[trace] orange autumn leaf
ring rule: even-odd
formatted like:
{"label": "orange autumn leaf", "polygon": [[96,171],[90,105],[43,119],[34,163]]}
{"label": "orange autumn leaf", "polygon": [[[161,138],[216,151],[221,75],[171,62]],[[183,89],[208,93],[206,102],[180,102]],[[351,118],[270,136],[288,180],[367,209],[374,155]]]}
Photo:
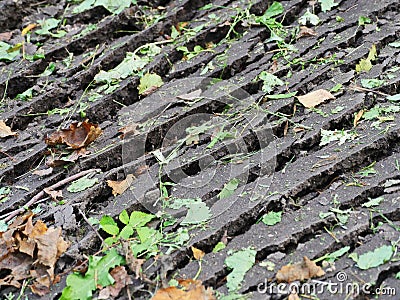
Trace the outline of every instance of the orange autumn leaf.
{"label": "orange autumn leaf", "polygon": [[97,124],[93,124],[86,121],[78,123],[72,123],[68,129],[59,130],[53,133],[49,137],[45,139],[46,144],[51,145],[56,145],[65,144],[69,146],[74,149],[85,147],[96,139],[102,134],[102,130],[98,126]]}
{"label": "orange autumn leaf", "polygon": [[322,277],[325,273],[322,268],[318,266],[312,261],[308,257],[304,256],[302,262],[296,264],[283,266],[276,274],[276,280],[279,282],[287,282],[289,283],[297,280],[302,281],[312,278],[317,277]]}
{"label": "orange autumn leaf", "polygon": [[170,287],[159,289],[152,299],[153,300],[212,300],[216,299],[213,292],[212,288],[205,288],[200,280],[187,279],[189,280],[178,280],[179,284],[178,287]]}
{"label": "orange autumn leaf", "polygon": [[107,182],[108,186],[112,188],[112,194],[115,196],[119,195],[123,193],[130,187],[133,182],[133,181],[135,178],[133,174],[128,174],[126,178],[127,179],[125,179],[121,181],[117,181],[107,180]]}
{"label": "orange autumn leaf", "polygon": [[357,125],[364,113],[364,110],[361,110],[356,114],[355,115],[353,123],[353,126],[356,127]]}

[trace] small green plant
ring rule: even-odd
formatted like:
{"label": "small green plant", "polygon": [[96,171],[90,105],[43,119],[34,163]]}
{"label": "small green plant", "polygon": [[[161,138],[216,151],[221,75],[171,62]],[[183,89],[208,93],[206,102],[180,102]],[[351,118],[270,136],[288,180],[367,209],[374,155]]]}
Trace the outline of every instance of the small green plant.
{"label": "small green plant", "polygon": [[189,60],[195,57],[201,53],[204,52],[213,52],[213,50],[211,49],[206,49],[199,45],[195,45],[197,46],[194,46],[193,51],[189,51],[187,47],[185,46],[181,46],[177,47],[177,50],[183,52],[184,58],[185,60]]}
{"label": "small green plant", "polygon": [[267,93],[271,93],[275,87],[284,85],[284,82],[281,80],[276,76],[266,71],[262,71],[256,78],[255,80],[262,80],[263,84],[262,86],[262,90]]}

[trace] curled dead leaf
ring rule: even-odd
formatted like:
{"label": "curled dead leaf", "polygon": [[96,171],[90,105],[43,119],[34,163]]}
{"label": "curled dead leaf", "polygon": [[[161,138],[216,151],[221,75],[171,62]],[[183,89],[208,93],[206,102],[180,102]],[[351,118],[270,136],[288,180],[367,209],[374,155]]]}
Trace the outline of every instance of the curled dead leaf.
{"label": "curled dead leaf", "polygon": [[109,286],[108,286],[100,291],[98,299],[109,299],[110,297],[114,298],[118,296],[123,288],[130,284],[134,283],[128,274],[124,266],[118,266],[111,270],[110,274],[113,278],[114,280],[114,284]]}
{"label": "curled dead leaf", "polygon": [[128,174],[126,178],[127,179],[125,179],[121,181],[117,181],[107,180],[107,182],[108,186],[112,188],[112,194],[115,196],[119,195],[123,193],[130,187],[133,182],[135,178],[133,174]]}
{"label": "curled dead leaf", "polygon": [[57,201],[58,199],[56,198],[63,198],[62,191],[63,190],[58,190],[56,191],[48,188],[44,188],[43,191],[50,196],[53,200]]}
{"label": "curled dead leaf", "polygon": [[315,36],[317,35],[316,31],[311,28],[309,28],[306,26],[300,26],[300,30],[297,36],[297,39],[304,37]]}
{"label": "curled dead leaf", "polygon": [[316,106],[322,103],[327,100],[334,99],[336,98],[328,91],[323,89],[319,89],[315,91],[314,91],[302,96],[297,96],[298,100],[302,104],[307,108],[311,108]]}
{"label": "curled dead leaf", "polygon": [[180,300],[214,300],[216,299],[213,292],[212,288],[205,288],[199,280],[188,279],[186,280],[178,280],[179,284],[176,288],[175,286],[159,289],[152,299],[153,300],[169,300],[173,299]]}
{"label": "curled dead leaf", "polygon": [[2,120],[0,120],[0,138],[4,138],[10,136],[15,136],[18,134],[14,132],[13,133],[10,127],[6,125],[4,121]]}
{"label": "curled dead leaf", "polygon": [[74,149],[85,147],[96,139],[102,134],[102,130],[98,126],[97,124],[93,124],[86,121],[78,123],[76,122],[70,125],[69,129],[65,129],[59,130],[53,133],[49,137],[45,139],[46,144],[53,146],[54,145],[66,144],[67,145]]}
{"label": "curled dead leaf", "polygon": [[312,261],[308,257],[304,256],[302,262],[296,264],[283,266],[276,274],[276,280],[279,282],[287,282],[289,283],[297,280],[302,281],[312,278],[317,277],[322,277],[325,273],[322,268],[318,266]]}
{"label": "curled dead leaf", "polygon": [[203,253],[203,251],[192,246],[191,249],[193,253],[193,255],[196,260],[200,260],[204,257],[205,253],[204,251]]}

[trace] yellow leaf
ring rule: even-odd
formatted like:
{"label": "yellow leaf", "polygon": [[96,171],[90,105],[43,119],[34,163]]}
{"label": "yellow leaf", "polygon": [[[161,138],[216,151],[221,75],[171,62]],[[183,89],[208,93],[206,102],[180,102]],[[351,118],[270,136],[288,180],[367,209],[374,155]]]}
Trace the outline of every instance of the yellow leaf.
{"label": "yellow leaf", "polygon": [[36,27],[37,27],[37,24],[30,24],[24,28],[21,33],[22,36],[26,35],[29,32]]}
{"label": "yellow leaf", "polygon": [[201,260],[204,257],[205,253],[203,251],[192,246],[191,248],[195,259],[197,260]]}
{"label": "yellow leaf", "polygon": [[364,112],[364,110],[360,110],[357,114],[355,114],[353,125],[355,127],[356,127]]}

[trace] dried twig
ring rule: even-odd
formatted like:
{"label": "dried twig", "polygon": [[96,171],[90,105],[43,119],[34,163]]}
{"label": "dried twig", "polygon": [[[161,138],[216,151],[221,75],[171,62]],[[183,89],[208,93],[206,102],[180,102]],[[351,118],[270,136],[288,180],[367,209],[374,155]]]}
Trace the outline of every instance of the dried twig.
{"label": "dried twig", "polygon": [[79,213],[81,214],[83,218],[86,222],[99,238],[100,239],[103,244],[104,242],[104,240],[99,233],[93,226],[89,221],[83,212],[78,208]]}
{"label": "dried twig", "polygon": [[[20,213],[25,211],[28,208],[34,204],[44,196],[47,195],[45,194],[44,189],[40,192],[24,205],[21,207],[11,212],[7,217],[1,216],[0,218],[4,218],[3,221],[8,221]],[[102,170],[98,169],[89,169],[91,170],[86,170],[66,178],[47,188],[54,190],[68,183],[86,175],[95,172],[99,172]]]}

